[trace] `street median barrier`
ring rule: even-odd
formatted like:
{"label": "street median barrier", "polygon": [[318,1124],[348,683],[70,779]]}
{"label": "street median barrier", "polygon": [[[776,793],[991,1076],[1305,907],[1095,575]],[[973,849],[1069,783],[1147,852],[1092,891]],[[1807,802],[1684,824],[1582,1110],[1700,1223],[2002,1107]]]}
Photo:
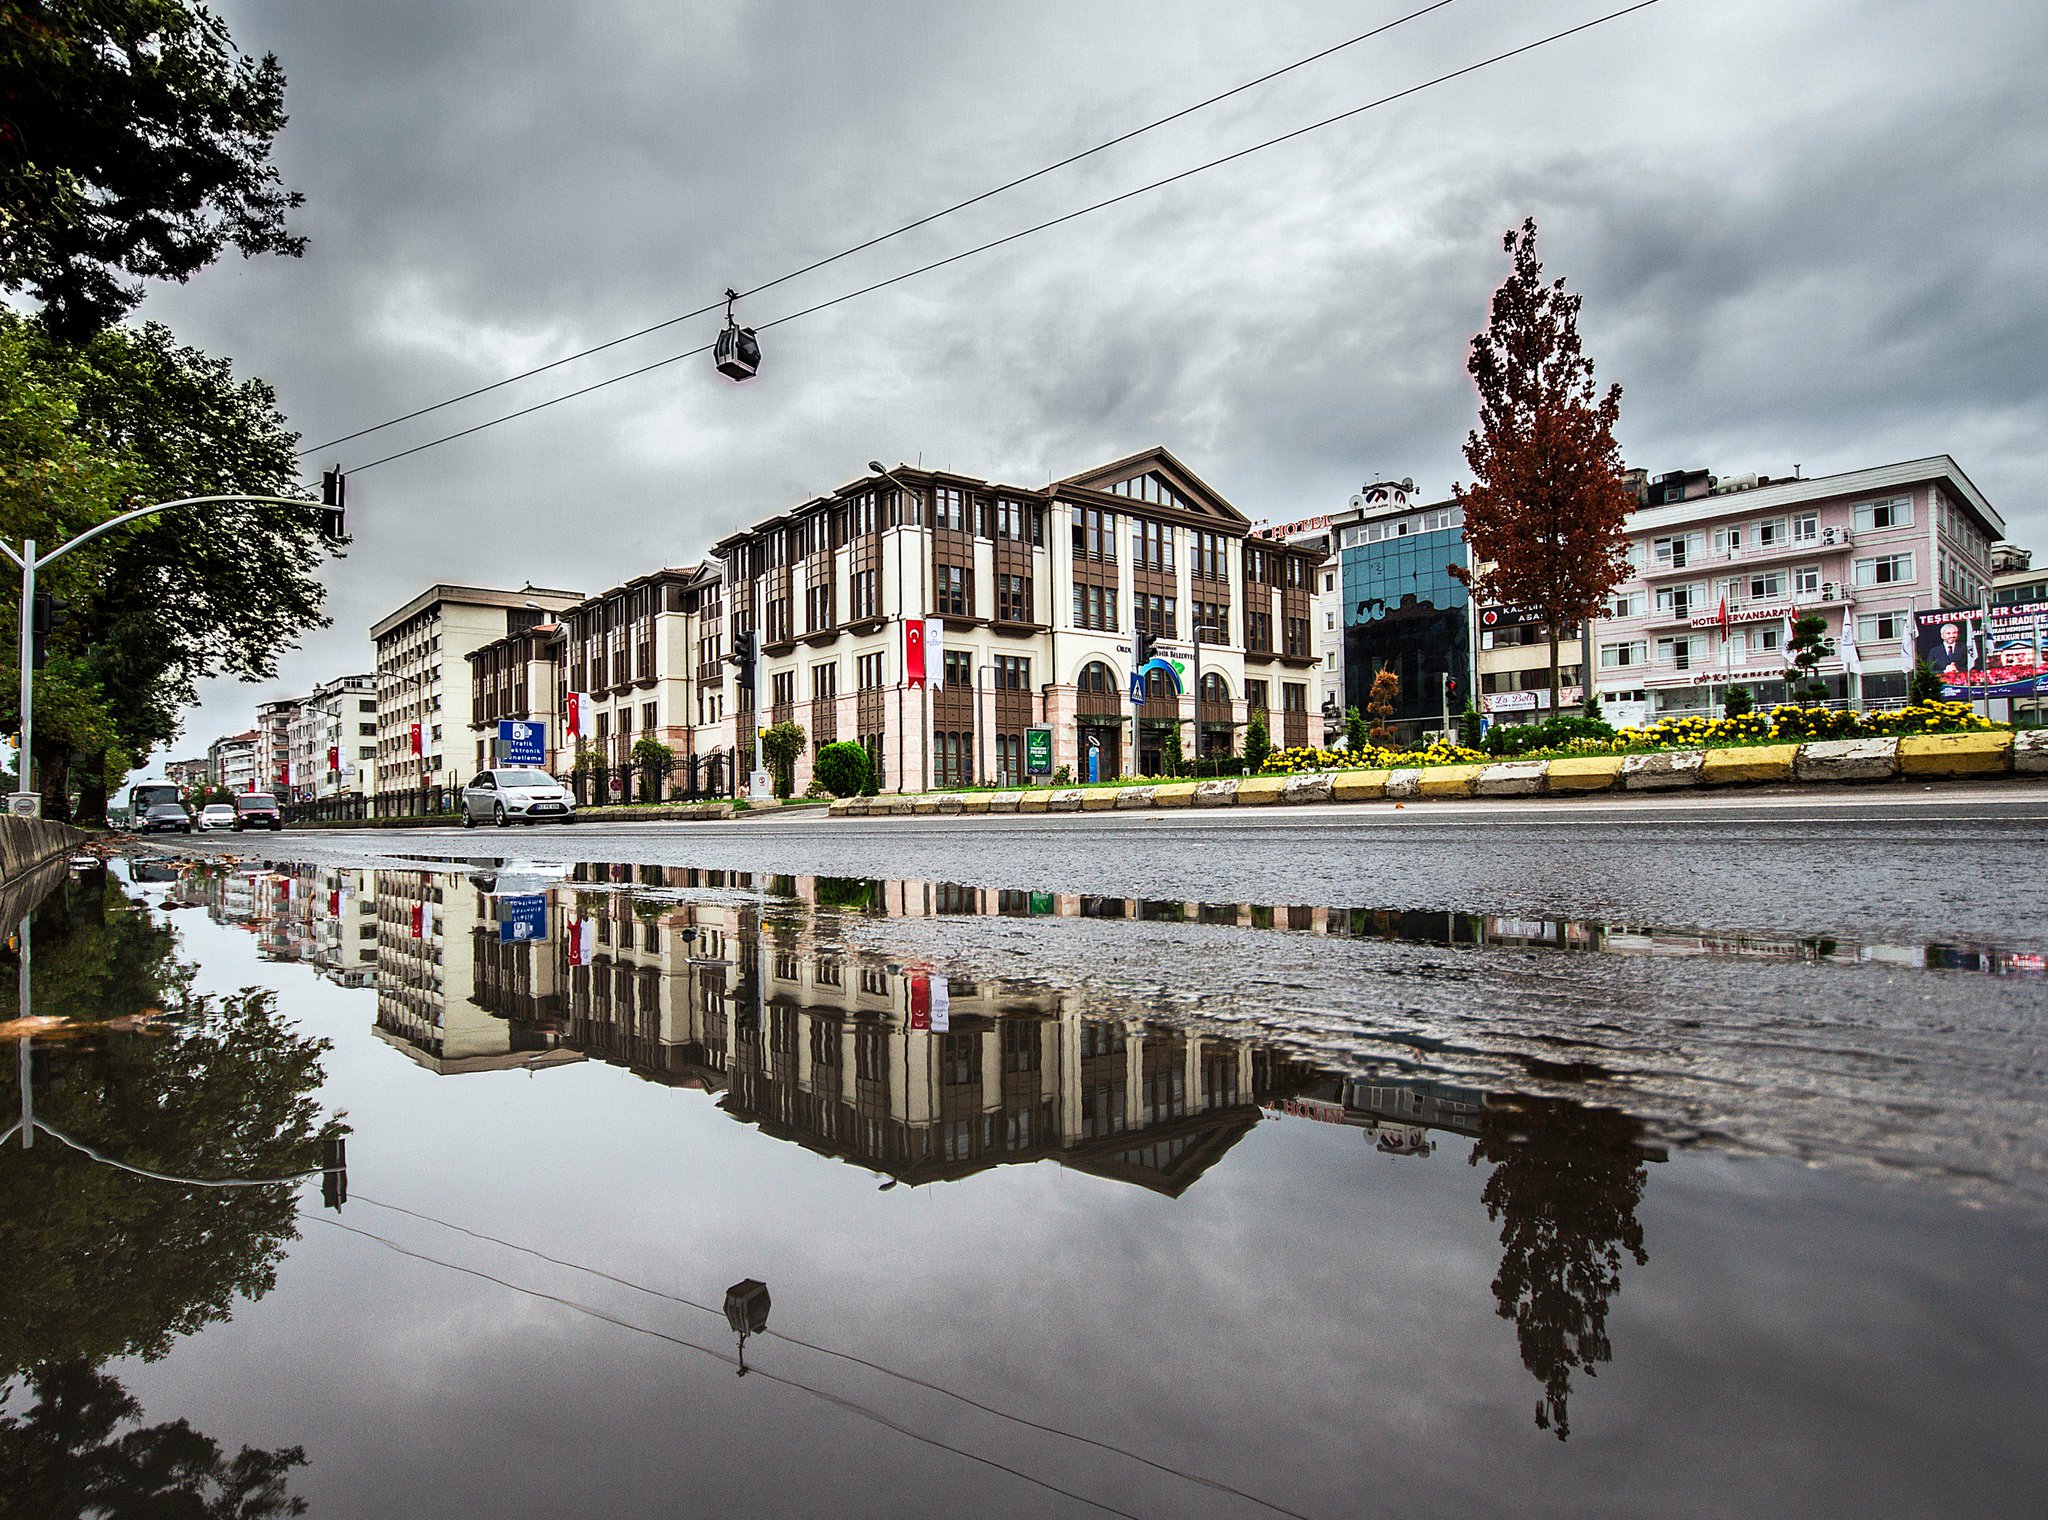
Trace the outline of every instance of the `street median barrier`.
{"label": "street median barrier", "polygon": [[1114,807],[1119,810],[1131,810],[1148,808],[1153,806],[1158,786],[1145,785],[1119,789],[1114,795]]}
{"label": "street median barrier", "polygon": [[1189,782],[1159,784],[1152,789],[1151,806],[1158,808],[1183,808],[1192,806],[1197,783]]}
{"label": "street median barrier", "polygon": [[1260,806],[1274,804],[1283,800],[1290,782],[1295,778],[1283,775],[1261,775],[1243,779],[1235,784],[1235,799],[1238,806]]}
{"label": "street median barrier", "polygon": [[1620,773],[1621,786],[1627,790],[1660,790],[1691,786],[1699,783],[1705,751],[1692,750],[1632,754],[1624,757]]}
{"label": "street median barrier", "polygon": [[[1288,778],[1280,800],[1289,805],[1321,804],[1333,801],[1333,779],[1330,773],[1297,774]],[[1239,795],[1242,801],[1242,782]]]}
{"label": "street median barrier", "polygon": [[1561,758],[1549,762],[1546,778],[1547,790],[1553,794],[1603,791],[1612,787],[1618,778],[1625,757],[1620,755],[1587,755]]}
{"label": "street median barrier", "polygon": [[1418,795],[1424,798],[1450,798],[1472,796],[1480,775],[1487,769],[1486,765],[1474,763],[1433,766],[1421,771],[1417,789]]}
{"label": "street median barrier", "polygon": [[1118,805],[1118,800],[1122,789],[1096,788],[1084,790],[1081,794],[1081,810],[1090,812],[1112,810]]}
{"label": "street median barrier", "polygon": [[1539,760],[1525,760],[1490,764],[1482,770],[1473,789],[1473,795],[1491,797],[1536,795],[1544,791],[1549,763]]}
{"label": "street median barrier", "polygon": [[1049,806],[1053,793],[1035,789],[1021,793],[1017,809],[1021,813],[1044,813],[1049,811]]}
{"label": "street median barrier", "polygon": [[1795,766],[1795,778],[1800,781],[1857,781],[1887,779],[1897,772],[1897,739],[1888,737],[1814,741],[1801,745]]}
{"label": "street median barrier", "polygon": [[1423,772],[1419,767],[1394,768],[1388,772],[1383,794],[1388,800],[1404,800],[1416,797]]}
{"label": "street median barrier", "polygon": [[1086,793],[1084,789],[1072,788],[1051,792],[1046,805],[1049,812],[1071,812],[1081,810]]}
{"label": "street median barrier", "polygon": [[1332,779],[1332,800],[1339,802],[1360,802],[1382,799],[1385,794],[1390,771],[1383,768],[1337,772]]}
{"label": "street median barrier", "polygon": [[1020,791],[1003,791],[990,794],[988,810],[991,814],[1013,814],[1019,811],[1023,797],[1027,794]]}
{"label": "street median barrier", "polygon": [[1700,779],[1706,784],[1722,784],[1787,782],[1791,780],[1800,746],[1796,744],[1779,744],[1708,751],[1700,769]]}
{"label": "street median barrier", "polygon": [[2003,773],[2012,766],[2013,734],[2001,731],[1967,733],[1906,735],[1899,738],[1897,751],[1898,769],[1903,776],[1954,776]]}
{"label": "street median barrier", "polygon": [[2048,729],[2038,728],[2014,735],[2013,766],[2016,772],[2035,774],[2048,773]]}
{"label": "street median barrier", "polygon": [[1230,779],[1214,779],[1197,783],[1192,798],[1192,805],[1196,807],[1215,807],[1230,806],[1235,804],[1238,782]]}

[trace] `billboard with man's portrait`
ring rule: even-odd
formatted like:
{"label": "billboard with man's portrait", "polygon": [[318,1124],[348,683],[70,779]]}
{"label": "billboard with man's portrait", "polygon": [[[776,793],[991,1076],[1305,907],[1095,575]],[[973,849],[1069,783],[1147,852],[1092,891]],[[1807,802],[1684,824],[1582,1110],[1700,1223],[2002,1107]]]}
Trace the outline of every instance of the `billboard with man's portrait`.
{"label": "billboard with man's portrait", "polygon": [[2042,648],[2048,641],[2048,604],[1991,606],[1988,617],[1981,608],[1944,609],[1916,614],[1915,647],[1918,659],[1929,665],[1942,680],[1944,698],[1950,700],[2034,695],[2048,690],[2048,669],[2042,664]]}

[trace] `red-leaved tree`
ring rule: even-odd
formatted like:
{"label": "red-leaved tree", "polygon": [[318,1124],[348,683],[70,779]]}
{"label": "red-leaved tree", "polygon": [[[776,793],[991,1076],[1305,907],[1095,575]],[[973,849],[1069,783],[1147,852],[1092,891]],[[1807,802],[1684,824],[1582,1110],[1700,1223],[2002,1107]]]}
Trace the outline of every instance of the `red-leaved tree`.
{"label": "red-leaved tree", "polygon": [[1615,432],[1621,389],[1615,384],[1600,396],[1578,332],[1579,294],[1566,292],[1564,279],[1544,283],[1533,218],[1502,239],[1514,269],[1494,295],[1488,329],[1473,338],[1468,366],[1480,393],[1479,428],[1468,435],[1464,453],[1475,477],[1472,487],[1454,486],[1473,565],[1450,568],[1478,597],[1542,611],[1549,633],[1551,712],[1559,712],[1561,634],[1595,615],[1627,575],[1625,522],[1636,498],[1624,483]]}

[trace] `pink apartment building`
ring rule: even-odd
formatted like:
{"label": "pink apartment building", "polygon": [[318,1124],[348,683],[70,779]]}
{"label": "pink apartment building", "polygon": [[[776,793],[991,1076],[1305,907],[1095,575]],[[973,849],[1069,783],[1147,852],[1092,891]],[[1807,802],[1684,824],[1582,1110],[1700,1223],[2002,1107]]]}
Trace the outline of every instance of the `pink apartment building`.
{"label": "pink apartment building", "polygon": [[2004,536],[2004,522],[1950,456],[1938,456],[1818,478],[1714,477],[1704,471],[1676,472],[1647,482],[1646,504],[1630,517],[1632,578],[1616,590],[1610,614],[1593,625],[1597,687],[1607,716],[1618,725],[1648,722],[1664,715],[1716,711],[1729,685],[1746,685],[1760,707],[1785,698],[1785,615],[1819,614],[1840,646],[1853,640],[1856,674],[1840,649],[1819,670],[1834,697],[1863,706],[1896,704],[1907,689],[1901,640],[1910,641],[1909,612],[1976,605],[1989,591],[1991,545]]}

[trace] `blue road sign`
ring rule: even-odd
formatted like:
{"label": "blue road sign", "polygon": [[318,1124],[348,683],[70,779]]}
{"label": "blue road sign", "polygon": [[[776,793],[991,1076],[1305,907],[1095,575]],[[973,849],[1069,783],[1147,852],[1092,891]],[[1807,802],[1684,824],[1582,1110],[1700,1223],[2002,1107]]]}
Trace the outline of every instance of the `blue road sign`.
{"label": "blue road sign", "polygon": [[526,894],[497,898],[499,940],[501,944],[520,944],[544,941],[547,937],[547,897],[543,894]]}
{"label": "blue road sign", "polygon": [[545,763],[545,725],[541,723],[516,720],[500,720],[498,727],[500,757],[506,764],[539,765]]}

